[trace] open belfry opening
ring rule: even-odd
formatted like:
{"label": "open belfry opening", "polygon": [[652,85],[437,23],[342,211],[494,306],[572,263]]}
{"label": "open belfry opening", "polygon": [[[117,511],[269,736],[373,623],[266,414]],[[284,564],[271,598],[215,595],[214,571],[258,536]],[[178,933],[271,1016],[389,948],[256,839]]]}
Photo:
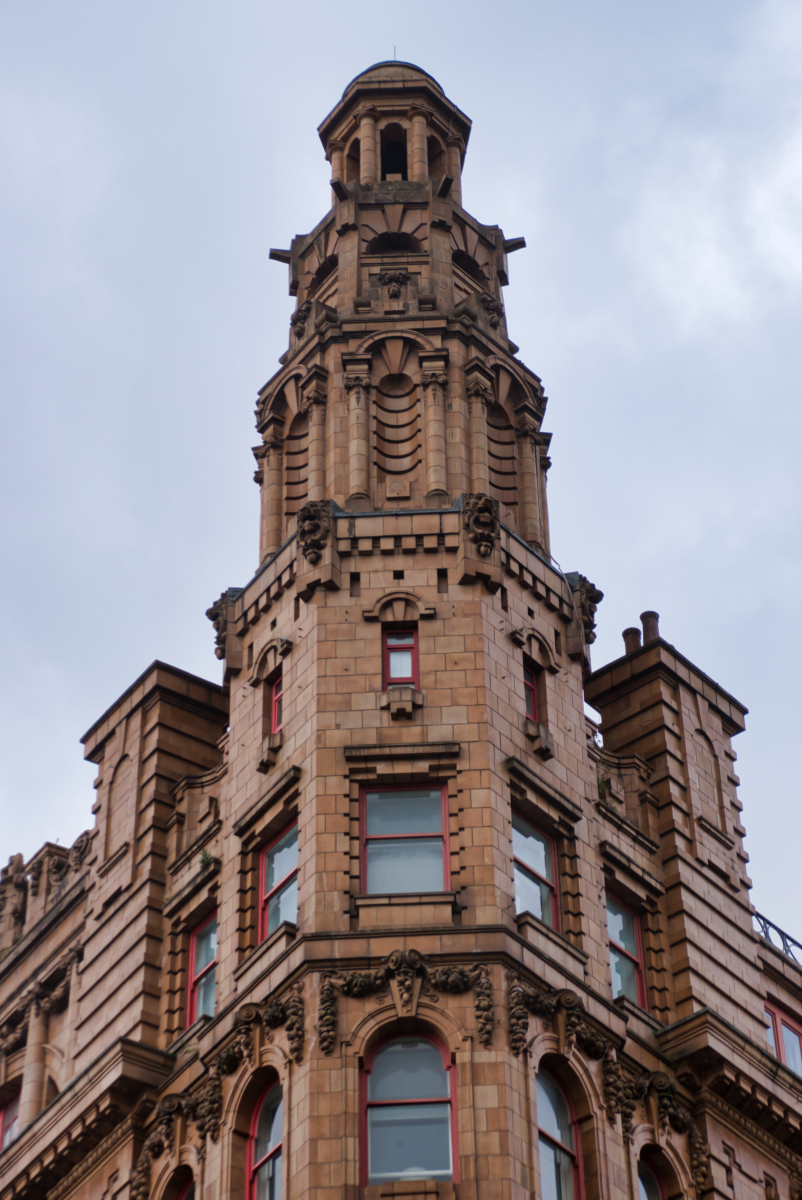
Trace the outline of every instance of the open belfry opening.
{"label": "open belfry opening", "polygon": [[590,655],[601,591],[580,572],[564,573],[552,557],[546,482],[551,463],[544,388],[508,336],[504,300],[511,254],[526,244],[463,208],[462,171],[472,124],[430,75],[409,63],[385,62],[356,76],[318,130],[331,178],[331,206],[314,229],[270,256],[287,267],[294,306],[280,368],[258,394],[256,464],[262,519],[249,582],[224,589],[210,608],[223,680],[214,683],[155,661],[93,725],[82,741],[97,770],[94,821],[69,849],[48,840],[29,862],[14,855],[0,877],[0,1200],[201,1200],[374,1200],[394,1196],[467,1200],[686,1200],[802,1198],[802,950],[766,919],[753,926],[732,744],[747,710],[662,637],[655,611],[625,633],[621,658],[593,670]]}

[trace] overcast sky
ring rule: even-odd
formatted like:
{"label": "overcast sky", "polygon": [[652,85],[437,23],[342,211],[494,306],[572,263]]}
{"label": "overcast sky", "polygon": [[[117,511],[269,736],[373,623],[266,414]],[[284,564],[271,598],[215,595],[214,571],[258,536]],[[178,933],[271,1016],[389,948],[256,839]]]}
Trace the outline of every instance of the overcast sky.
{"label": "overcast sky", "polygon": [[800,297],[802,293],[802,7],[797,0],[638,0],[364,4],[248,0],[0,1],[0,304],[2,308],[2,626],[6,649],[1,681],[2,809],[0,856],[31,854],[47,839],[69,845],[91,821],[93,767],[83,763],[79,736],[156,657],[216,681],[221,675],[205,610],[223,589],[249,580],[258,557],[258,490],[253,482],[254,398],[286,347],[290,311],[286,267],[268,261],[268,250],[313,227],[329,207],[329,173],[315,129],[355,74],[394,53],[427,69],[474,122],[462,194],[469,212],[528,242],[511,260],[508,330],[550,396],[545,427],[553,432],[550,495],[553,553],[564,569],[584,572],[604,591],[594,666],[621,655],[621,631],[649,607],[660,611],[662,635],[750,708],[746,733],[736,740],[756,906],[802,941],[798,886],[802,809],[799,775],[800,579]]}

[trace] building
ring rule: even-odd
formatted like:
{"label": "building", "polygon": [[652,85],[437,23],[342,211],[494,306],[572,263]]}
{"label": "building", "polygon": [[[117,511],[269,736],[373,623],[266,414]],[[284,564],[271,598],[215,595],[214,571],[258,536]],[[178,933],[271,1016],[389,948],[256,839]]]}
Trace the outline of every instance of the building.
{"label": "building", "polygon": [[[508,339],[503,298],[510,254],[524,245],[463,209],[460,176],[471,123],[428,74],[406,63],[380,63],[357,77],[318,129],[332,173],[332,206],[313,230],[271,256],[287,266],[295,309],[280,369],[258,394],[256,463],[262,502],[259,565],[246,586],[226,589],[211,609],[224,681],[219,684],[156,662],[95,722],[82,741],[97,770],[94,824],[69,850],[49,842],[28,862],[13,856],[0,881],[0,1200],[303,1200],[432,1200],[619,1200],[800,1200],[802,1189],[802,952],[770,924],[754,928],[732,745],[747,710],[660,636],[656,613],[646,612],[615,663],[590,669],[598,591],[581,573],[563,575],[551,559],[546,481],[549,463],[543,386]],[[599,728],[584,717],[585,698],[602,714]]]}

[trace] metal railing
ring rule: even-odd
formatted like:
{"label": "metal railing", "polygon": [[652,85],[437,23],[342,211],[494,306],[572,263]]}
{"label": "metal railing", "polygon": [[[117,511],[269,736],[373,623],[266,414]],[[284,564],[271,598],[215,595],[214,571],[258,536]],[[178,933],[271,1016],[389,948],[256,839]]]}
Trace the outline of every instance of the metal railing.
{"label": "metal railing", "polygon": [[793,938],[762,914],[755,912],[753,916],[757,932],[775,948],[802,966],[802,944]]}

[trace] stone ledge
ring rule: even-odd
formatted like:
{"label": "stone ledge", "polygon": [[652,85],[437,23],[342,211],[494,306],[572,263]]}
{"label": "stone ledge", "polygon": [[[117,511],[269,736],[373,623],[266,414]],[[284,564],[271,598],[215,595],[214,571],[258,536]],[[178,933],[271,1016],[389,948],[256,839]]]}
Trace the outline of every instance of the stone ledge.
{"label": "stone ledge", "polygon": [[353,745],[342,748],[347,761],[369,761],[391,757],[396,758],[423,758],[435,756],[456,757],[460,754],[460,743],[449,742],[433,743],[385,743],[373,745]]}

